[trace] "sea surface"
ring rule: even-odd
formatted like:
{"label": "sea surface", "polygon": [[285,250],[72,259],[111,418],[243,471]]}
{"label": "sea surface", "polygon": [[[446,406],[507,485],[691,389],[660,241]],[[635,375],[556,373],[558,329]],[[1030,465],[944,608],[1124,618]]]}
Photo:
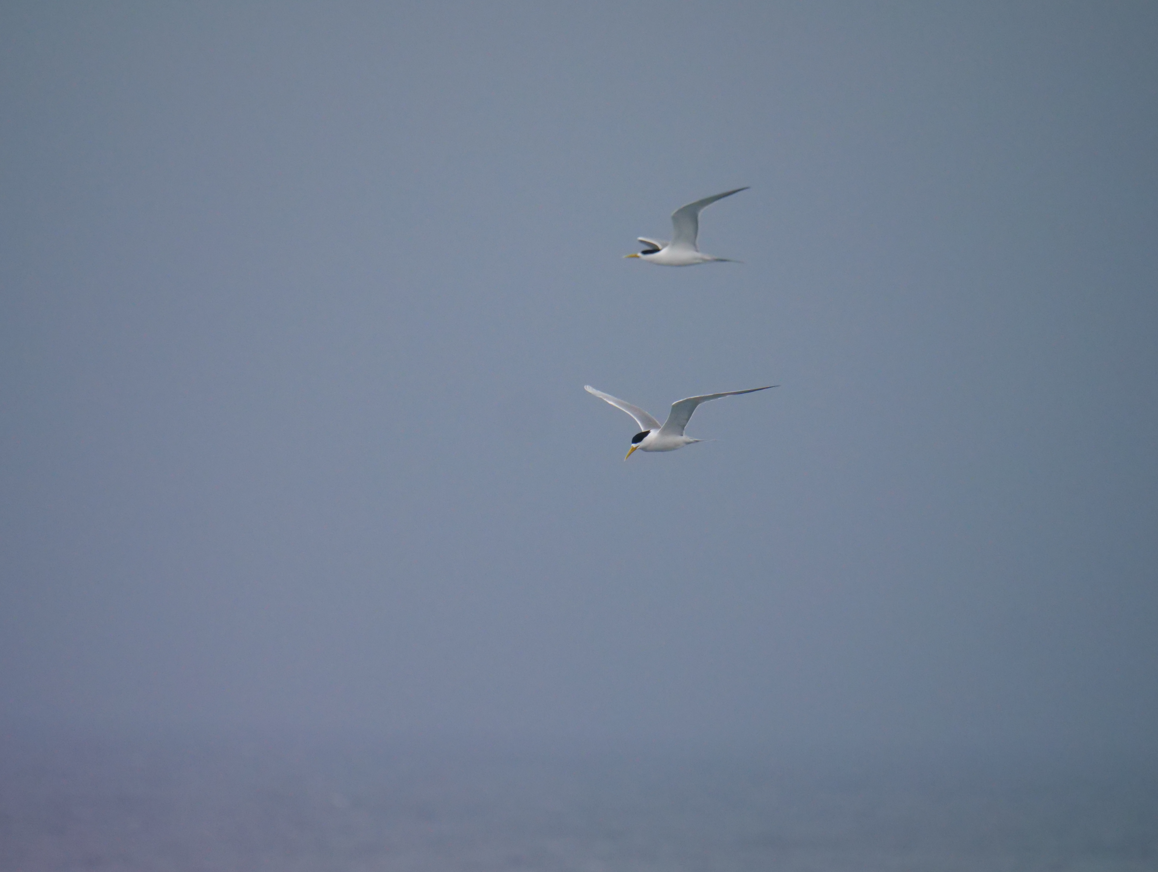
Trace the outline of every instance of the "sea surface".
{"label": "sea surface", "polygon": [[543,870],[547,872],[729,872],[733,870],[859,870],[1018,870],[1158,870],[1158,778],[1151,770],[990,757],[833,759],[699,752],[489,747],[450,743],[265,739],[88,739],[0,735],[0,871],[137,870],[144,872],[231,870],[432,870]]}

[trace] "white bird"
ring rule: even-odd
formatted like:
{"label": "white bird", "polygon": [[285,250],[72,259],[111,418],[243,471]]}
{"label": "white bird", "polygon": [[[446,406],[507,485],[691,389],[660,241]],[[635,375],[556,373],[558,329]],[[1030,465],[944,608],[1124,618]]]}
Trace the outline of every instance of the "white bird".
{"label": "white bird", "polygon": [[657,420],[644,410],[627,402],[600,391],[588,385],[585,390],[630,415],[642,430],[631,439],[632,445],[624,459],[627,460],[636,449],[651,452],[672,451],[703,440],[691,438],[684,435],[685,428],[694,411],[701,403],[718,398],[766,390],[777,385],[737,391],[724,392],[686,398],[673,403],[667,421],[661,426]]}
{"label": "white bird", "polygon": [[747,189],[742,187],[702,199],[680,207],[672,215],[673,237],[670,242],[664,243],[642,237],[637,240],[646,246],[642,252],[624,255],[628,258],[639,258],[651,263],[668,266],[685,266],[711,262],[734,262],[727,258],[716,257],[701,253],[697,248],[698,225],[698,215],[703,208],[721,199]]}

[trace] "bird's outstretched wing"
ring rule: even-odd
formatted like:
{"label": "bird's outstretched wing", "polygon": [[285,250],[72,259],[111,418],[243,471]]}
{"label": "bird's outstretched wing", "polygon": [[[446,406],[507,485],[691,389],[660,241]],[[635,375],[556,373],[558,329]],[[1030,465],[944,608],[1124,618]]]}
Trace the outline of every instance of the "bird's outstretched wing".
{"label": "bird's outstretched wing", "polygon": [[642,430],[657,430],[661,428],[659,422],[647,412],[627,402],[600,391],[590,386],[585,386],[585,390],[630,415],[637,423]]}
{"label": "bird's outstretched wing", "polygon": [[649,248],[643,252],[645,254],[649,254],[657,252],[666,246],[666,243],[662,243],[654,240],[642,237],[638,237],[638,241]]}
{"label": "bird's outstretched wing", "polygon": [[693,202],[679,208],[671,215],[673,226],[673,237],[670,245],[674,248],[689,248],[693,250],[698,250],[696,242],[698,234],[698,216],[700,211],[707,206],[721,199],[747,189],[748,186],[728,191]]}
{"label": "bird's outstretched wing", "polygon": [[701,403],[723,397],[749,393],[765,390],[778,385],[774,385],[751,389],[718,393],[687,398],[673,403],[668,417],[662,428],[661,432],[666,435],[684,435],[684,430],[694,411]]}

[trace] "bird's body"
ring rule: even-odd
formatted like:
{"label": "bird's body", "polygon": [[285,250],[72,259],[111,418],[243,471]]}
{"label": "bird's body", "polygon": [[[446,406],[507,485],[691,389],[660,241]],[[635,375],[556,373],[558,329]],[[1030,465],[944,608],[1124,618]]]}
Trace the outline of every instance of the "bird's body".
{"label": "bird's body", "polygon": [[696,201],[681,207],[672,214],[673,236],[670,242],[664,243],[642,237],[638,240],[647,247],[642,251],[624,256],[630,258],[638,258],[650,263],[667,266],[687,266],[710,262],[729,262],[731,259],[712,256],[700,252],[697,245],[699,212],[711,203],[747,189],[742,187]]}
{"label": "bird's body", "polygon": [[752,389],[724,392],[687,398],[673,403],[667,421],[662,425],[645,410],[586,385],[585,390],[630,415],[642,430],[632,438],[632,446],[626,455],[625,460],[635,451],[660,452],[672,451],[702,440],[685,436],[684,431],[692,414],[701,403],[718,398],[766,390],[776,385]]}

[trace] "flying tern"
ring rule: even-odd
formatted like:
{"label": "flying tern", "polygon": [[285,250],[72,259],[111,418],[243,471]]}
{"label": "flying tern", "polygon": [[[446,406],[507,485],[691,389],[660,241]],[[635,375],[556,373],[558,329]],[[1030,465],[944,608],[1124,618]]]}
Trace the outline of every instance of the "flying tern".
{"label": "flying tern", "polygon": [[662,425],[647,412],[640,408],[589,386],[585,386],[585,390],[630,415],[642,430],[631,439],[632,445],[624,460],[637,450],[652,452],[672,451],[703,440],[691,438],[684,435],[684,430],[694,411],[701,403],[723,397],[762,391],[778,385],[773,385],[751,389],[717,393],[686,398],[673,403],[667,421]]}
{"label": "flying tern", "polygon": [[701,253],[697,248],[698,217],[701,210],[716,201],[747,189],[743,187],[711,196],[682,206],[672,214],[673,236],[670,242],[664,243],[642,237],[637,240],[645,246],[642,252],[624,255],[628,258],[638,258],[654,264],[669,266],[687,266],[710,262],[726,262],[731,260]]}

